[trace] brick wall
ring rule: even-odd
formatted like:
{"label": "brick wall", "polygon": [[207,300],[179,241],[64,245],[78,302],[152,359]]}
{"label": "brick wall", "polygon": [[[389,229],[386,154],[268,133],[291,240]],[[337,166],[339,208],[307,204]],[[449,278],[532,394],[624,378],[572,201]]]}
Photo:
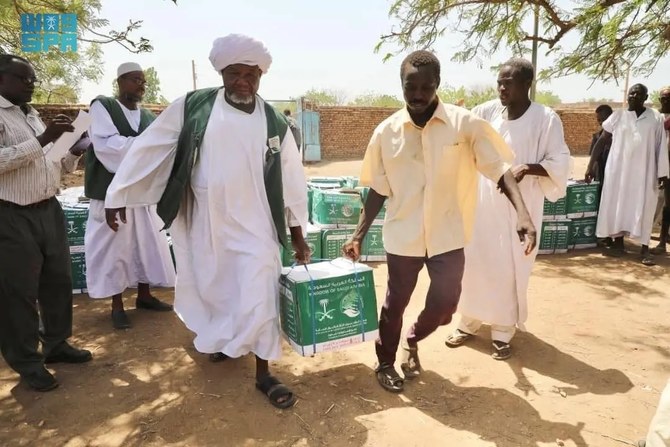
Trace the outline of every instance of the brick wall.
{"label": "brick wall", "polygon": [[[395,109],[368,107],[319,107],[321,131],[321,156],[323,160],[354,159],[362,157],[373,130],[382,121],[393,113]],[[584,155],[588,153],[592,134],[599,128],[593,112],[589,110],[556,109],[563,123],[566,141],[573,155]],[[74,118],[80,109],[87,109],[87,105],[60,105],[51,104],[35,106],[46,123],[57,114],[62,113]],[[158,114],[163,110],[164,106],[150,104],[146,107]]]}
{"label": "brick wall", "polygon": [[[327,160],[361,158],[363,154],[374,129],[378,124],[395,111],[395,109],[359,107],[320,107],[321,158]],[[595,113],[589,110],[563,110],[557,109],[556,111],[563,121],[564,131],[566,142],[573,155],[583,155],[588,154],[592,134],[598,129]]]}
{"label": "brick wall", "polygon": [[594,111],[590,111],[559,109],[555,109],[563,123],[565,140],[573,155],[587,155],[590,147],[592,136],[599,128]]}
{"label": "brick wall", "polygon": [[393,113],[395,109],[372,107],[322,107],[318,109],[320,116],[321,158],[327,160],[361,158],[372,134],[378,124]]}

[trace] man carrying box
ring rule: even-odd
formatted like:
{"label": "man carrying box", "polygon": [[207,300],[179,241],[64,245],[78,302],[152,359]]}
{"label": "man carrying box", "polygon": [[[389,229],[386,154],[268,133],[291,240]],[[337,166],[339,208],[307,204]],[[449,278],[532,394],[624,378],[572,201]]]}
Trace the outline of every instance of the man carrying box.
{"label": "man carrying box", "polygon": [[174,101],[134,143],[110,185],[105,205],[108,226],[118,230],[117,215],[125,222],[125,208],[158,203],[157,212],[170,230],[178,270],[174,305],[176,313],[195,335],[194,344],[197,350],[220,358],[237,357],[252,353],[256,356],[256,386],[277,408],[288,408],[296,402],[294,394],[269,372],[268,361],[281,357],[281,341],[278,319],[279,280],[281,272],[280,243],[288,249],[286,225],[290,228],[291,240],[298,262],[310,262],[310,250],[304,238],[307,219],[307,186],[298,152],[284,116],[257,95],[261,77],[269,69],[272,59],[263,43],[243,35],[234,34],[215,40],[209,59],[223,78],[223,88],[209,88],[194,91]]}
{"label": "man carrying box", "polygon": [[410,379],[419,375],[421,371],[417,343],[451,320],[459,300],[464,264],[464,247],[471,236],[477,197],[478,171],[497,183],[518,212],[517,231],[522,241],[526,238],[526,254],[531,253],[536,244],[536,232],[510,168],[513,155],[504,141],[488,123],[464,109],[442,103],[436,95],[440,82],[440,62],[431,52],[418,51],[410,54],[402,63],[400,73],[406,106],[381,123],[374,132],[364,158],[359,184],[371,187],[356,232],[343,248],[344,254],[355,261],[359,258],[364,237],[388,197],[388,204],[383,231],[383,241],[387,254],[388,276],[388,292],[381,312],[376,350],[379,364],[374,371],[379,384],[388,391],[401,392],[405,383],[394,368],[397,348],[400,341],[403,314],[415,287],[420,270],[426,265],[431,280],[425,307],[403,341],[404,362],[401,366],[406,378]]}

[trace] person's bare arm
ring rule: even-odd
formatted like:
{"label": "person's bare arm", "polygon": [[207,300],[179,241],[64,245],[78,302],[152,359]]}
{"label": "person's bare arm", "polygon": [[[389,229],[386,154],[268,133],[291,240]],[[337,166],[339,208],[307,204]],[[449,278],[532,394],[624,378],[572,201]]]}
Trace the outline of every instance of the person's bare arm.
{"label": "person's bare arm", "polygon": [[589,162],[585,175],[585,180],[588,184],[595,178],[596,170],[597,163],[608,144],[611,144],[612,134],[608,132],[603,130],[601,135],[596,142],[593,149]]}
{"label": "person's bare arm", "polygon": [[526,255],[530,254],[536,246],[537,233],[527,209],[517,183],[511,170],[509,170],[499,179],[498,186],[512,204],[516,211],[518,216],[517,223],[517,232],[522,243],[526,241],[527,243],[525,251]]}

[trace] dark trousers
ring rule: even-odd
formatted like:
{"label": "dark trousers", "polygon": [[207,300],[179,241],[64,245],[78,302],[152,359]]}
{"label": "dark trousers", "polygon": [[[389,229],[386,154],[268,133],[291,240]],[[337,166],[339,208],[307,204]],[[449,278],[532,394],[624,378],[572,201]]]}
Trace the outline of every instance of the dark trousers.
{"label": "dark trousers", "polygon": [[[19,373],[28,373],[42,368],[44,357],[71,335],[72,325],[72,284],[69,249],[66,234],[64,215],[60,205],[54,197],[38,204],[22,207],[0,202],[0,350],[8,365]],[[39,333],[38,305],[43,325],[43,334]],[[37,351],[41,335],[42,355]]]}
{"label": "dark trousers", "polygon": [[425,264],[430,278],[430,284],[424,308],[417,320],[410,328],[407,337],[409,344],[414,344],[424,339],[440,326],[450,323],[457,307],[461,292],[461,284],[464,268],[464,253],[463,248],[431,257],[410,257],[387,254],[388,284],[386,299],[381,311],[379,325],[379,337],[376,343],[376,351],[379,363],[394,364],[402,328],[403,315],[416,285],[419,273]]}

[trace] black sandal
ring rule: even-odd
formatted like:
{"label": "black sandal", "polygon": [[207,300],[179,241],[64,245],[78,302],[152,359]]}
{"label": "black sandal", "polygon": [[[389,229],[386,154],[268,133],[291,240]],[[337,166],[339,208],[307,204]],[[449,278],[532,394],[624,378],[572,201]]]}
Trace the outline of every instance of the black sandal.
{"label": "black sandal", "polygon": [[[271,375],[267,375],[262,381],[256,383],[256,388],[261,392],[267,396],[271,404],[277,408],[284,409],[291,407],[296,403],[296,398],[289,388],[284,385],[275,377]],[[286,400],[279,400],[283,398]]]}
{"label": "black sandal", "polygon": [[391,364],[381,363],[375,370],[377,380],[384,389],[391,392],[398,393],[403,391],[404,380],[398,373]]}
{"label": "black sandal", "polygon": [[213,363],[223,362],[229,358],[226,354],[219,352],[215,353],[209,354],[209,361]]}
{"label": "black sandal", "polygon": [[448,336],[445,341],[446,346],[453,348],[461,346],[469,340],[475,336],[465,332],[457,328],[453,333]]}
{"label": "black sandal", "polygon": [[507,343],[500,341],[494,340],[492,343],[494,350],[492,354],[492,358],[496,360],[504,360],[509,359],[512,355],[511,347],[509,343]]}
{"label": "black sandal", "polygon": [[418,354],[418,347],[401,346],[404,352],[404,360],[401,364],[401,369],[406,379],[410,380],[416,378],[420,375],[422,370]]}

